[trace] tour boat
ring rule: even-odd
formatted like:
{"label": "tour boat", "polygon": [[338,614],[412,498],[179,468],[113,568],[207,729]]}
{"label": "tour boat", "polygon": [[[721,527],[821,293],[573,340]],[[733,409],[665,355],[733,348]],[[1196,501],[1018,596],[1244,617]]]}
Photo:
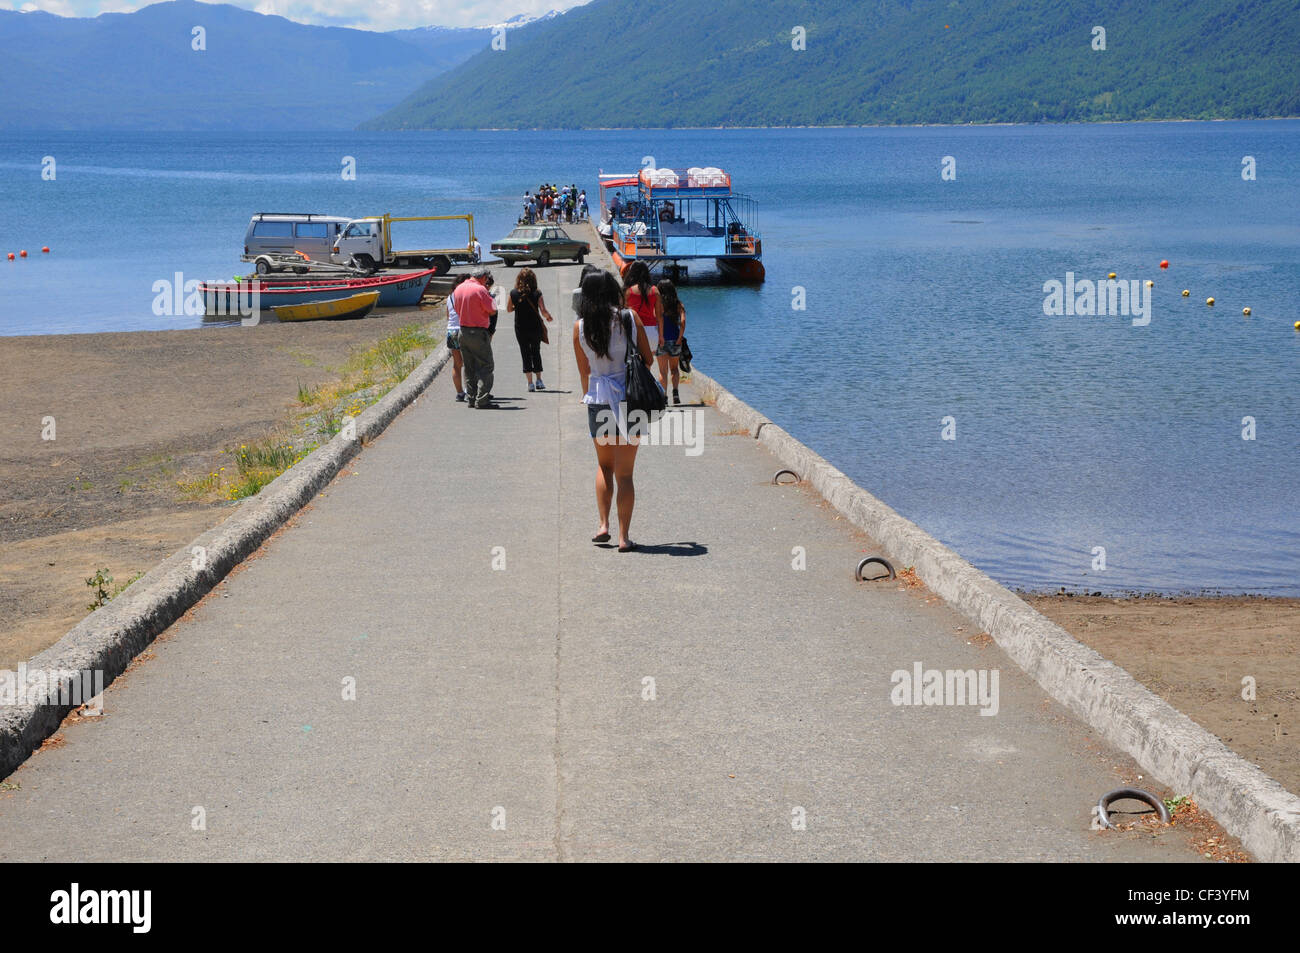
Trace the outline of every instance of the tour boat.
{"label": "tour boat", "polygon": [[733,191],[729,174],[715,167],[693,167],[685,170],[645,169],[634,175],[600,174],[601,232],[621,272],[633,261],[645,261],[653,271],[678,279],[685,277],[690,261],[712,258],[723,277],[742,282],[764,281],[761,240],[757,231],[757,203],[753,198]]}

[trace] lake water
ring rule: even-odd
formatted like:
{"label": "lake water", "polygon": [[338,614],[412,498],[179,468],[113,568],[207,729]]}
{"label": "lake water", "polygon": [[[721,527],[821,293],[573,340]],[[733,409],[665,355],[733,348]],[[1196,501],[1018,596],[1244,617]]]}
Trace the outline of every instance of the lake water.
{"label": "lake water", "polygon": [[[218,278],[247,270],[236,260],[250,213],[264,209],[344,214],[473,212],[484,244],[509,230],[524,191],[544,180],[584,185],[595,199],[595,173],[635,170],[648,155],[662,166],[716,165],[731,171],[735,187],[758,198],[768,280],[761,288],[688,285],[689,335],[699,365],[886,501],[1007,585],[1035,589],[1218,591],[1300,595],[1300,334],[1291,327],[1300,317],[1300,121],[848,130],[221,135],[24,133],[0,136],[0,254],[26,247],[33,259],[0,265],[0,335],[196,327],[195,318],[154,316],[152,282],[173,277]],[[1112,270],[1125,279],[1154,280],[1149,324],[1135,327],[1130,316],[1046,316],[1044,282],[1105,277]],[[340,176],[344,155],[356,159],[356,181]],[[1244,156],[1255,157],[1256,180],[1242,179]],[[955,159],[955,180],[940,177],[944,156]],[[941,439],[945,417],[954,418],[956,440]],[[45,155],[56,162],[53,181],[40,176]],[[1093,569],[1095,547],[1105,548],[1106,570]],[[1245,417],[1254,419],[1255,440],[1242,440]]]}

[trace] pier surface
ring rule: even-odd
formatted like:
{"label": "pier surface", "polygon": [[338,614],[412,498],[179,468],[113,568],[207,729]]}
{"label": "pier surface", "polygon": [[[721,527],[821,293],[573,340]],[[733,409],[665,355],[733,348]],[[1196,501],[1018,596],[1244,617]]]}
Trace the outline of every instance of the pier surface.
{"label": "pier surface", "polygon": [[[495,339],[499,409],[478,412],[454,401],[449,369],[282,532],[153,645],[149,656],[106,690],[104,716],[64,725],[59,738],[13,774],[0,798],[0,860],[162,860],[1195,860],[1179,829],[1155,837],[1090,831],[1090,807],[1134,767],[1058,706],[964,619],[923,589],[854,581],[853,566],[876,547],[805,488],[771,486],[775,459],[710,406],[694,405],[702,453],[671,445],[642,448],[636,472],[635,554],[595,546],[594,458],[572,350],[570,298],[577,266],[537,269],[555,321],[543,352],[548,392],[527,394],[508,314]],[[999,671],[998,713],[981,716],[979,706],[895,706],[891,673],[924,669]]]}

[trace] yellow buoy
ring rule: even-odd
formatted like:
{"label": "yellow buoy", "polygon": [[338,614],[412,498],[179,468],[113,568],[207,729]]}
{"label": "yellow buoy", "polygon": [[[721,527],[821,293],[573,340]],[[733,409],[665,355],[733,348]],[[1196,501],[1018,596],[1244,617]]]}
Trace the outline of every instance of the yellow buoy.
{"label": "yellow buoy", "polygon": [[1190,291],[1186,289],[1185,288],[1182,292],[1182,296],[1187,297],[1190,295]]}
{"label": "yellow buoy", "polygon": [[1251,313],[1251,307],[1245,307],[1242,312],[1244,316],[1249,316]]}
{"label": "yellow buoy", "polygon": [[1150,280],[1145,281],[1146,287],[1150,288],[1154,286],[1154,281]]}
{"label": "yellow buoy", "polygon": [[1213,306],[1215,303],[1215,299],[1212,297],[1206,299],[1206,304],[1209,306]]}
{"label": "yellow buoy", "polygon": [[1108,274],[1108,278],[1114,280],[1117,276],[1115,272],[1111,272]]}

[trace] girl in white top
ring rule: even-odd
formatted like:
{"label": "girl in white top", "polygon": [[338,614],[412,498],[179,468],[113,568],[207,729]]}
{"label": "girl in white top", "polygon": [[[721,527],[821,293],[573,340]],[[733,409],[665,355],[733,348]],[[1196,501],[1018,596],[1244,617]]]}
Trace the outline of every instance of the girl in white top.
{"label": "girl in white top", "polygon": [[653,357],[644,327],[636,314],[623,308],[623,293],[616,278],[607,272],[597,272],[583,280],[579,316],[574,324],[573,343],[588,412],[589,428],[597,456],[596,496],[599,526],[592,542],[605,543],[610,540],[609,517],[616,483],[619,521],[619,552],[629,552],[637,548],[628,535],[635,500],[633,473],[638,445],[636,435],[628,435],[625,411],[627,337],[623,327],[629,326],[635,335],[635,351],[648,368],[652,366]]}
{"label": "girl in white top", "polygon": [[[453,382],[456,389],[456,400],[462,402],[465,398],[462,377],[463,358],[460,349],[459,339],[460,331],[460,320],[453,301],[453,293],[448,293],[446,300],[447,317],[446,336],[447,345],[451,353],[453,364]],[[466,279],[466,275],[459,276],[453,289]]]}

